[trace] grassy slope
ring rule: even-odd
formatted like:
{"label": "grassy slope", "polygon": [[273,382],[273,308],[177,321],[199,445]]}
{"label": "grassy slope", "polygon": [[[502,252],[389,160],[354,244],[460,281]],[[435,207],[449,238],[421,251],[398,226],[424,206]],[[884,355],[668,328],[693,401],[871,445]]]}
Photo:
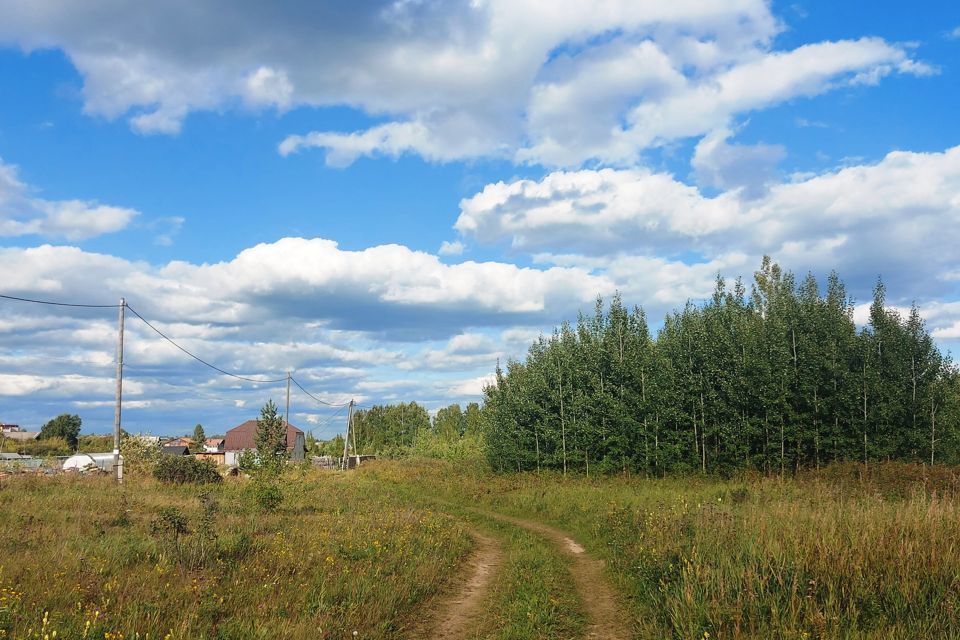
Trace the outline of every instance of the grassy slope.
{"label": "grassy slope", "polygon": [[[467,504],[484,504],[503,511],[550,522],[574,532],[591,551],[608,559],[612,578],[630,598],[638,638],[866,638],[960,638],[960,504],[957,475],[949,470],[926,471],[921,467],[886,465],[862,479],[857,467],[840,468],[822,476],[795,480],[761,479],[730,481],[696,478],[656,480],[613,478],[587,480],[550,475],[492,476],[461,473],[452,484],[450,469],[424,464],[416,473],[420,490]],[[369,471],[384,481],[401,482],[413,472],[384,466]]]}
{"label": "grassy slope", "polygon": [[[279,512],[265,515],[255,506],[249,482],[229,482],[213,492],[220,510],[205,526],[197,488],[174,488],[135,478],[125,486],[127,518],[116,518],[124,507],[123,492],[105,478],[15,478],[0,483],[0,618],[0,637],[42,637],[56,630],[59,638],[141,637],[318,638],[393,638],[454,572],[470,547],[467,529],[478,526],[503,540],[505,556],[476,638],[574,638],[584,626],[563,558],[534,534],[484,518],[471,508],[482,507],[550,522],[575,534],[590,551],[608,560],[611,578],[628,597],[638,638],[960,638],[960,485],[953,471],[885,465],[863,479],[855,466],[795,480],[757,479],[726,481],[711,479],[562,478],[554,475],[493,476],[437,463],[376,463],[348,476],[316,473],[287,479],[285,500]],[[153,526],[166,506],[179,507],[191,532],[177,540]]]}
{"label": "grassy slope", "polygon": [[[219,508],[201,552],[205,529],[197,488],[161,486],[149,479],[130,479],[122,491],[106,478],[17,478],[0,484],[0,539],[6,541],[0,560],[0,637],[42,638],[56,630],[58,638],[150,637],[155,638],[335,638],[351,636],[354,629],[363,638],[394,637],[406,611],[438,589],[471,545],[463,527],[446,515],[392,502],[370,486],[330,474],[312,474],[301,481],[290,479],[284,504],[278,512],[264,515],[255,505],[248,482],[230,482],[212,491]],[[176,506],[187,519],[190,532],[175,541],[172,533],[155,530],[162,507]],[[126,492],[127,519],[118,518]]]}

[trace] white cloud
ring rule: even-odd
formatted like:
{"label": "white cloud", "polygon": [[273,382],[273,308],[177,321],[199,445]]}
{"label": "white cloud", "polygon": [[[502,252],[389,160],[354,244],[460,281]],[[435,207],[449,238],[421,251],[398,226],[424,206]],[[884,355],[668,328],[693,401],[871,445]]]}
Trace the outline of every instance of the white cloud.
{"label": "white cloud", "polygon": [[0,41],[30,50],[57,47],[64,51],[83,77],[84,108],[88,113],[109,118],[127,117],[140,133],[177,133],[189,112],[243,107],[287,109],[296,106],[349,106],[373,118],[374,125],[354,131],[318,131],[288,137],[279,148],[284,155],[308,147],[324,148],[330,165],[343,166],[365,155],[395,157],[412,152],[435,162],[489,155],[557,166],[576,166],[591,158],[618,164],[634,163],[644,148],[722,128],[739,114],[850,83],[872,83],[892,73],[927,74],[934,70],[911,57],[906,48],[875,38],[808,44],[787,52],[772,48],[781,26],[765,0],[642,2],[615,0],[601,5],[565,0],[547,7],[532,0],[433,3],[409,2],[282,4],[265,13],[253,7],[231,6],[227,21],[222,8],[212,0],[191,3],[189,18],[168,3],[135,7],[109,0],[78,4],[0,0]]}
{"label": "white cloud", "polygon": [[74,200],[53,201],[34,197],[29,187],[19,180],[17,167],[0,161],[0,237],[10,237],[34,235],[62,238],[73,241],[81,240],[125,229],[138,213],[132,209],[103,205],[93,202]]}
{"label": "white cloud", "polygon": [[185,218],[181,216],[170,216],[172,217],[157,218],[146,225],[148,229],[155,233],[153,243],[159,246],[171,246],[175,237],[180,231],[185,222]]}
{"label": "white cloud", "polygon": [[892,152],[875,164],[852,166],[793,182],[770,185],[763,197],[748,199],[728,191],[711,198],[667,175],[641,170],[589,170],[551,173],[539,181],[526,180],[488,185],[482,192],[462,201],[456,230],[485,244],[509,238],[514,248],[532,253],[598,255],[624,253],[648,256],[694,251],[709,258],[737,251],[754,257],[768,252],[784,262],[810,268],[835,269],[857,280],[872,281],[879,273],[891,281],[911,282],[909,289],[927,294],[944,290],[956,266],[954,257],[960,234],[960,146],[938,153]]}
{"label": "white cloud", "polygon": [[462,254],[466,246],[459,240],[454,241],[443,241],[438,251],[439,255],[454,256]]}
{"label": "white cloud", "polygon": [[274,106],[280,109],[287,109],[291,104],[294,93],[294,88],[285,71],[279,71],[265,66],[261,66],[247,77],[245,83],[245,98],[254,106]]}
{"label": "white cloud", "polygon": [[450,386],[446,391],[451,396],[476,400],[483,396],[483,389],[494,382],[494,376],[490,375],[486,375],[462,380]]}
{"label": "white cloud", "polygon": [[762,195],[766,187],[776,180],[776,166],[786,155],[786,149],[779,145],[768,145],[764,144],[748,145],[733,144],[726,142],[732,133],[726,129],[720,129],[707,135],[697,144],[691,164],[698,184],[727,190],[734,189],[742,189],[744,196],[752,198]]}

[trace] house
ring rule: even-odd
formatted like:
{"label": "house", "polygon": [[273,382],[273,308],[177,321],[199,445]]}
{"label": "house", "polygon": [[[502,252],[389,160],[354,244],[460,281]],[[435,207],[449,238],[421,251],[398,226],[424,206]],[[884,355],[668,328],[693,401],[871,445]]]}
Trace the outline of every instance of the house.
{"label": "house", "polygon": [[0,437],[18,441],[28,441],[35,440],[39,437],[40,433],[20,430],[14,431],[5,431],[0,433]]}
{"label": "house", "polygon": [[[237,455],[242,451],[256,448],[255,440],[257,429],[257,420],[249,420],[226,432],[225,441],[225,450],[228,454],[233,453],[233,455],[227,455],[227,464],[234,464]],[[301,461],[305,459],[305,435],[303,431],[286,422],[286,446],[290,460]]]}
{"label": "house", "polygon": [[180,445],[173,445],[165,444],[161,449],[162,454],[166,455],[181,456],[186,456],[190,455],[189,447]]}
{"label": "house", "polygon": [[15,424],[4,423],[0,423],[0,433],[16,432],[21,430],[19,425]]}
{"label": "house", "polygon": [[213,437],[205,439],[204,448],[206,453],[216,453],[225,451],[225,438],[221,437]]}
{"label": "house", "polygon": [[167,441],[163,443],[163,447],[185,447],[189,448],[193,446],[193,439],[188,437],[179,437]]}

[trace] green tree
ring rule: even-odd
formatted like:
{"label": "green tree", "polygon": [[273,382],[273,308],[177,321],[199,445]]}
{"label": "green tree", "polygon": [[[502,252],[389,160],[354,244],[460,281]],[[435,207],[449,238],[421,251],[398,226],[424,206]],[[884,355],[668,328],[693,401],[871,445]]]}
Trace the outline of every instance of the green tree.
{"label": "green tree", "polygon": [[193,453],[201,453],[205,451],[205,446],[206,436],[202,425],[198,423],[193,430]]}
{"label": "green tree", "polygon": [[82,422],[79,416],[64,413],[49,421],[42,427],[38,437],[40,439],[55,438],[59,437],[64,439],[73,450],[78,446],[80,429]]}
{"label": "green tree", "polygon": [[286,457],[287,448],[286,435],[286,426],[282,416],[278,415],[278,409],[271,398],[263,407],[257,420],[257,429],[255,437],[255,443],[260,464],[267,470],[279,470]]}
{"label": "green tree", "polygon": [[433,430],[435,434],[443,439],[451,441],[459,438],[464,431],[464,417],[459,404],[452,404],[447,407],[439,409],[433,419]]}
{"label": "green tree", "polygon": [[[888,306],[882,282],[874,291],[869,324],[859,331],[853,320],[853,303],[836,273],[829,274],[824,295],[812,274],[800,281],[765,256],[748,297],[740,279],[731,287],[719,276],[712,297],[701,305],[690,303],[668,315],[655,338],[651,337],[642,308],[628,313],[618,295],[605,307],[599,299],[592,315],[581,314],[575,328],[566,324],[531,343],[525,359],[496,366],[495,381],[485,389],[481,418],[484,447],[491,468],[504,471],[542,469],[621,472],[636,470],[660,475],[669,471],[728,473],[743,467],[784,474],[838,460],[895,460],[950,462],[960,459],[960,377],[955,366],[939,352],[915,307],[906,318]],[[453,412],[443,411],[434,422],[437,431],[449,431]],[[396,430],[385,423],[386,407],[376,419],[381,440]],[[467,408],[464,432],[474,432],[476,419]]]}

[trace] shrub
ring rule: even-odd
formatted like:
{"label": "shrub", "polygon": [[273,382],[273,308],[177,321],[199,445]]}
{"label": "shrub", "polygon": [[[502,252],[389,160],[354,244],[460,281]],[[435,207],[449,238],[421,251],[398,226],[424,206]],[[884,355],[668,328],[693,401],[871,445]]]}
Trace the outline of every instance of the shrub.
{"label": "shrub", "polygon": [[281,490],[274,477],[266,476],[262,474],[255,477],[252,484],[255,499],[259,506],[265,511],[270,512],[274,511],[279,507],[283,500],[283,495]]}
{"label": "shrub", "polygon": [[16,441],[5,437],[4,446],[2,450],[7,452],[14,451],[26,455],[30,455],[38,457],[61,456],[69,455],[73,452],[69,444],[64,438],[58,437],[53,437],[49,438],[29,441]]}
{"label": "shrub", "polygon": [[128,474],[149,473],[153,471],[162,454],[158,444],[147,439],[136,436],[125,435],[121,441],[121,452],[124,464],[124,472]]}
{"label": "shrub", "polygon": [[218,483],[222,481],[222,477],[217,470],[215,464],[210,460],[199,460],[191,456],[161,456],[154,467],[153,474],[160,481],[180,484],[187,483],[203,484],[208,483]]}

